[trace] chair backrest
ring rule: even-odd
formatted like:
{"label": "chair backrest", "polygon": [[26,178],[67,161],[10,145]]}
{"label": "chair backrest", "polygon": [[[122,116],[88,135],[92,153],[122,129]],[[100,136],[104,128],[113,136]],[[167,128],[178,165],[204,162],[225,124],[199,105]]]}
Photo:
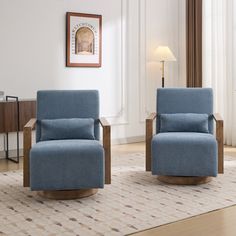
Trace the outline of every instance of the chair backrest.
{"label": "chair backrest", "polygon": [[[163,114],[180,113],[190,113],[209,114],[209,123],[208,121],[209,128],[209,132],[213,134],[213,92],[211,88],[162,88],[157,90],[157,115]],[[156,132],[159,133],[160,127],[160,119],[157,119],[156,128]]]}
{"label": "chair backrest", "polygon": [[36,138],[36,142],[40,141],[41,131],[40,120],[45,119],[75,118],[91,118],[95,119],[94,130],[96,140],[99,140],[99,120],[98,122],[99,114],[99,95],[98,91],[94,90],[47,90],[43,91],[37,91],[37,119]]}

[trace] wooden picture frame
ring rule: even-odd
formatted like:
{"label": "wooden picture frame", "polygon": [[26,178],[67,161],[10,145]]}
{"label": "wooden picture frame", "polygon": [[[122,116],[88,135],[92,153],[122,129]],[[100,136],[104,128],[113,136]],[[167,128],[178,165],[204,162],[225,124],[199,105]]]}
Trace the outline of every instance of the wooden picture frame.
{"label": "wooden picture frame", "polygon": [[66,14],[66,67],[101,67],[102,53],[102,16],[100,15],[80,13],[68,12]]}

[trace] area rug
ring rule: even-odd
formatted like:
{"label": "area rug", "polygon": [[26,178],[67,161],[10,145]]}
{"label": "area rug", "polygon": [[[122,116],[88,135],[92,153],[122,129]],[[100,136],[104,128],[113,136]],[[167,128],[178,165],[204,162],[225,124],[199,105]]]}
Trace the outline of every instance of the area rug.
{"label": "area rug", "polygon": [[0,235],[41,235],[81,235],[85,236],[96,235],[124,235],[161,225],[236,204],[236,158],[228,157],[225,158],[225,174],[216,178],[211,182],[207,184],[199,186],[182,186],[166,185],[158,181],[156,177],[151,175],[150,172],[144,172],[144,153],[137,153],[129,155],[122,155],[113,157],[112,170],[112,184],[106,186],[95,195],[91,197],[78,200],[58,201],[44,199],[28,189],[22,187],[22,171],[15,171],[0,173]]}

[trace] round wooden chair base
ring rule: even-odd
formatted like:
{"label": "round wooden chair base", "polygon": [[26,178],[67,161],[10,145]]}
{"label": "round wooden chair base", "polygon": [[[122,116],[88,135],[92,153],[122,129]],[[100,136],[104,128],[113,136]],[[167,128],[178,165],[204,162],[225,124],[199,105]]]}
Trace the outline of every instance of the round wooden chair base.
{"label": "round wooden chair base", "polygon": [[195,185],[204,184],[210,182],[212,179],[212,177],[194,177],[176,176],[157,176],[158,180],[165,183],[177,185]]}
{"label": "round wooden chair base", "polygon": [[60,200],[69,200],[81,198],[88,197],[97,193],[98,191],[98,189],[82,189],[80,190],[64,190],[46,191],[39,191],[38,194],[39,196],[44,197],[49,199]]}

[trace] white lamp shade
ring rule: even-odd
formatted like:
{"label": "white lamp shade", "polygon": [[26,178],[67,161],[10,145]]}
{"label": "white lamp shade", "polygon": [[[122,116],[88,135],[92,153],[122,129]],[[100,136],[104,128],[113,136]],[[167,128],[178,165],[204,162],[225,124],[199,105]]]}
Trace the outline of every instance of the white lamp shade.
{"label": "white lamp shade", "polygon": [[174,55],[170,49],[168,48],[170,47],[164,46],[160,46],[156,49],[155,53],[156,55],[156,59],[159,61],[176,61],[176,59]]}

